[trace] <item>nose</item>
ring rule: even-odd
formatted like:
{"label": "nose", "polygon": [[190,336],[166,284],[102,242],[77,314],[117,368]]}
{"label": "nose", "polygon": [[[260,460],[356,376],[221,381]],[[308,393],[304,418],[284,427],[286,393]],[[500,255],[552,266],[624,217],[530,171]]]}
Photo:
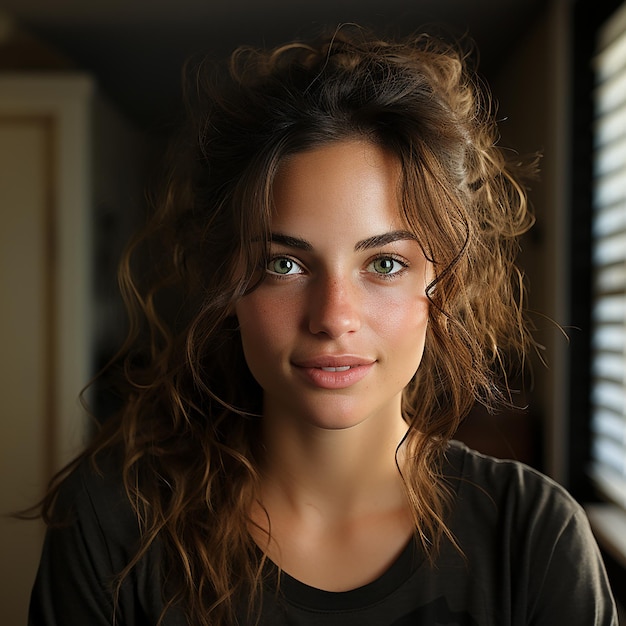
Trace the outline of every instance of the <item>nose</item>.
{"label": "nose", "polygon": [[315,287],[312,291],[309,303],[309,313],[308,317],[309,331],[314,334],[322,334],[334,339],[338,338],[347,333],[358,331],[361,325],[360,299],[356,288],[348,279],[337,276],[318,277]]}

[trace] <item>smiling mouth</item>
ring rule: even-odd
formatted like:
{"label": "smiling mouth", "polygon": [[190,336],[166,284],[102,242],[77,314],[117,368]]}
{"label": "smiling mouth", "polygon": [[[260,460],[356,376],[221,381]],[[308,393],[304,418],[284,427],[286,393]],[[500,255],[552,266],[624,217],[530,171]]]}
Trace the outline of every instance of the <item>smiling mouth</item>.
{"label": "smiling mouth", "polygon": [[[344,389],[350,387],[365,378],[374,367],[376,361],[357,357],[345,357],[335,358],[323,357],[296,364],[295,369],[307,382],[315,387],[330,390]],[[331,364],[333,360],[339,361],[335,364]]]}

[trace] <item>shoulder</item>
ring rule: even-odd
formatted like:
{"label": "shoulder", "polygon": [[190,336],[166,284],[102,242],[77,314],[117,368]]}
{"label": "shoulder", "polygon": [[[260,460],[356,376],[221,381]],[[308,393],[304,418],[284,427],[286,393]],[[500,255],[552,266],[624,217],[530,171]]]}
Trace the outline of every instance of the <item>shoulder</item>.
{"label": "shoulder", "polygon": [[491,581],[492,594],[507,600],[517,614],[528,616],[525,623],[616,624],[613,600],[600,554],[584,510],[563,487],[550,478],[522,463],[485,456],[457,442],[452,442],[447,451],[444,473],[452,494],[450,514],[450,529],[471,566],[473,575],[482,581]]}
{"label": "shoulder", "polygon": [[89,458],[83,459],[60,485],[53,515],[54,522],[53,527],[63,528],[68,526],[80,529],[93,540],[99,540],[111,547],[124,548],[124,553],[136,549],[139,536],[139,528],[136,515],[132,507],[123,482],[122,473],[122,455],[118,451],[110,450],[101,453],[93,459]]}
{"label": "shoulder", "polygon": [[470,449],[460,442],[452,441],[447,449],[445,476],[454,493],[455,506],[465,510],[481,511],[484,517],[492,517],[527,527],[542,523],[549,524],[557,533],[573,522],[586,524],[586,517],[582,508],[568,492],[565,488],[544,474],[518,461],[492,458]]}
{"label": "shoulder", "polygon": [[122,499],[124,492],[122,474],[122,467],[123,459],[121,453],[113,450],[107,450],[94,457],[88,457],[81,459],[59,486],[59,506],[65,505],[74,508],[87,505],[100,510],[102,504]]}
{"label": "shoulder", "polygon": [[[122,572],[137,549],[139,534],[135,515],[125,492],[116,454],[106,453],[99,456],[97,465],[87,458],[78,462],[57,488],[54,506],[45,539],[38,570],[31,597],[29,624],[111,624],[114,608],[113,587],[116,577]],[[120,608],[124,614],[133,614],[134,601],[126,599],[133,595],[123,590],[124,603],[120,595]],[[140,621],[122,621],[120,623],[145,623]]]}

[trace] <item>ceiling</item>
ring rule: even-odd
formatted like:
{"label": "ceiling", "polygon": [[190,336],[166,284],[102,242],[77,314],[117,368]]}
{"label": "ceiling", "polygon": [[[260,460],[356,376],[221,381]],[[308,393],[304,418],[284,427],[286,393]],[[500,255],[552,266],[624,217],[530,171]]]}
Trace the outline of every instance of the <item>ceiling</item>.
{"label": "ceiling", "polygon": [[[488,75],[509,52],[546,4],[545,0],[259,0],[2,0],[1,6],[6,16],[0,22],[0,43],[9,41],[18,32],[25,32],[57,51],[68,65],[90,72],[96,77],[101,89],[132,119],[143,128],[155,132],[168,126],[179,103],[181,66],[190,55],[200,53],[221,59],[239,44],[272,45],[303,36],[325,25],[353,22],[372,27],[379,31],[405,33],[430,25],[437,25],[454,34],[468,33],[476,42],[480,51],[482,71]],[[11,59],[3,59],[2,67],[20,67],[15,46],[10,51]],[[34,70],[41,60],[29,63]]]}

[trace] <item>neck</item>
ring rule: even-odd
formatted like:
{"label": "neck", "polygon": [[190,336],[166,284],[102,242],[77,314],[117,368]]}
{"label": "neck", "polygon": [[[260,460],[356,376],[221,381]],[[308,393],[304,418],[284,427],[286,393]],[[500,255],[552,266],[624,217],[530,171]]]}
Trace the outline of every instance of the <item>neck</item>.
{"label": "neck", "polygon": [[338,430],[330,430],[269,414],[265,416],[263,436],[266,451],[264,465],[264,497],[270,502],[279,499],[296,513],[312,507],[330,519],[339,516],[359,515],[371,508],[392,507],[404,500],[404,492],[397,464],[402,462],[398,447],[406,432],[407,427],[399,411],[384,420],[377,420]]}

